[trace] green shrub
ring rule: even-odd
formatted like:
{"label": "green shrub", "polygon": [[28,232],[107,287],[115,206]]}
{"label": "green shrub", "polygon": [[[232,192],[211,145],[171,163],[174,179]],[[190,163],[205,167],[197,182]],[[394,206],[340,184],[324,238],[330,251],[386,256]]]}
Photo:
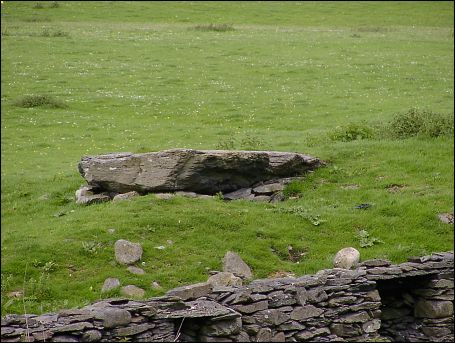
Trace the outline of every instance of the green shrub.
{"label": "green shrub", "polygon": [[13,103],[14,106],[25,108],[41,107],[56,108],[67,108],[67,105],[61,101],[49,95],[25,95],[15,100]]}
{"label": "green shrub", "polygon": [[420,110],[413,108],[402,114],[398,114],[390,121],[386,127],[388,133],[395,138],[405,138],[417,136],[437,137],[447,135],[453,135],[454,131],[454,118],[453,113],[448,115],[444,115],[425,110]]}
{"label": "green shrub", "polygon": [[329,138],[334,141],[342,141],[346,142],[356,140],[373,138],[374,134],[374,129],[366,124],[351,123],[345,126],[337,126],[334,130],[329,133]]}
{"label": "green shrub", "polygon": [[367,230],[361,229],[358,233],[359,243],[362,248],[365,248],[370,247],[378,243],[382,243],[384,242],[375,237],[370,237],[370,235]]}
{"label": "green shrub", "polygon": [[200,31],[209,31],[222,32],[231,31],[235,30],[233,26],[229,24],[205,24],[203,25],[198,25],[194,27],[195,30]]}
{"label": "green shrub", "polygon": [[33,7],[35,9],[43,9],[44,7],[42,3],[38,2],[37,1]]}

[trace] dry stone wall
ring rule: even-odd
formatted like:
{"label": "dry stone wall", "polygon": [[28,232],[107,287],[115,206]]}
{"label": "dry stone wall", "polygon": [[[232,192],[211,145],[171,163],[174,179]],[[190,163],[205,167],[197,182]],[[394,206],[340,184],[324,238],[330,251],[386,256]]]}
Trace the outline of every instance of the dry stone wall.
{"label": "dry stone wall", "polygon": [[1,342],[33,341],[86,342],[134,341],[139,342],[153,341],[210,342],[294,342],[300,341],[323,342],[364,341],[454,341],[453,303],[454,299],[454,255],[450,252],[415,258],[405,263],[394,265],[385,260],[370,260],[362,263],[354,270],[334,268],[320,271],[314,275],[290,278],[255,280],[248,285],[237,287],[213,287],[205,283],[187,286],[172,290],[165,296],[144,301],[134,301],[126,299],[115,299],[105,300],[77,310],[66,310],[55,314],[33,315],[6,315],[1,322]]}

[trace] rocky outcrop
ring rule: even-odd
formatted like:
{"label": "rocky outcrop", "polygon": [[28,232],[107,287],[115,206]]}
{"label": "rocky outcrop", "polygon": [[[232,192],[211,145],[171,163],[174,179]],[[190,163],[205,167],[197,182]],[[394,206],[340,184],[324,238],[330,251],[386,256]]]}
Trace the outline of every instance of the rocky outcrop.
{"label": "rocky outcrop", "polygon": [[[189,149],[173,149],[164,151],[138,154],[126,153],[116,153],[104,155],[83,157],[78,166],[79,172],[91,186],[99,192],[122,193],[133,191],[141,193],[155,193],[185,191],[212,195],[219,192],[228,193],[244,188],[248,188],[265,181],[301,175],[320,166],[322,162],[317,158],[297,153],[288,152],[254,151],[193,150]],[[272,193],[281,187],[277,186],[259,188],[258,192]]]}
{"label": "rocky outcrop", "polygon": [[454,253],[436,253],[429,256],[411,258],[409,262],[393,266],[388,260],[371,260],[362,262],[357,269],[351,270],[337,268],[324,270],[312,275],[274,279],[256,280],[247,285],[236,287],[214,287],[208,283],[203,283],[170,290],[166,296],[142,301],[123,299],[113,299],[105,300],[77,310],[64,310],[56,314],[30,315],[6,315],[1,322],[1,342],[33,341],[37,342],[62,341],[68,342],[91,341],[109,342],[115,341],[154,342],[158,341],[193,342],[293,342],[394,341],[445,342],[454,340],[453,302],[454,298]]}

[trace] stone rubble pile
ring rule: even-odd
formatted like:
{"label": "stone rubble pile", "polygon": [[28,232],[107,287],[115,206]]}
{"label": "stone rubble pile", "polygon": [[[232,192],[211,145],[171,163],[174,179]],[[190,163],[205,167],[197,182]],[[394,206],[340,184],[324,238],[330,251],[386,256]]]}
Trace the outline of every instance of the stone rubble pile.
{"label": "stone rubble pile", "polygon": [[353,270],[336,268],[323,270],[313,275],[275,279],[254,280],[249,284],[241,286],[217,286],[207,282],[173,289],[164,296],[142,301],[123,299],[105,300],[77,310],[65,310],[55,314],[33,315],[7,315],[1,319],[1,342],[33,341],[90,342],[150,341],[211,342],[295,342],[299,341],[320,342],[333,342],[378,340],[453,341],[454,261],[453,251],[412,259],[408,262],[393,266],[388,260],[371,260],[362,262]]}

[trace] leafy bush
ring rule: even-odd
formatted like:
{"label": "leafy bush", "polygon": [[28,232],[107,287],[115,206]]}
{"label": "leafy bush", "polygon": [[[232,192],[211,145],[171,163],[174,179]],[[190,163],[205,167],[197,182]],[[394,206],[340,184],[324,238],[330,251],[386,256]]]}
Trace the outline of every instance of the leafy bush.
{"label": "leafy bush", "polygon": [[67,108],[67,105],[61,101],[56,99],[49,95],[27,95],[20,98],[13,102],[13,106],[14,105],[18,107],[28,108],[39,107],[41,106],[51,108]]}
{"label": "leafy bush", "polygon": [[383,243],[381,240],[375,237],[370,237],[369,233],[365,230],[363,229],[358,232],[359,242],[361,247],[363,248],[370,247],[377,243]]}
{"label": "leafy bush", "polygon": [[397,114],[388,124],[386,128],[390,135],[395,138],[405,138],[417,136],[437,137],[447,135],[453,135],[454,131],[454,118],[453,113],[448,115],[444,115],[425,110],[420,110],[413,108],[407,112],[402,114]]}
{"label": "leafy bush", "polygon": [[43,9],[44,7],[42,3],[38,2],[37,1],[33,7],[35,9]]}
{"label": "leafy bush", "polygon": [[351,123],[345,126],[337,126],[333,131],[329,133],[329,138],[334,141],[342,141],[346,142],[356,140],[373,138],[374,134],[374,129],[366,124],[361,124]]}
{"label": "leafy bush", "polygon": [[82,248],[84,253],[91,255],[97,254],[103,247],[104,246],[100,243],[95,242],[91,241],[83,241],[82,244]]}
{"label": "leafy bush", "polygon": [[194,27],[195,30],[200,31],[211,31],[220,32],[233,31],[235,30],[233,26],[230,24],[211,24],[198,25]]}

